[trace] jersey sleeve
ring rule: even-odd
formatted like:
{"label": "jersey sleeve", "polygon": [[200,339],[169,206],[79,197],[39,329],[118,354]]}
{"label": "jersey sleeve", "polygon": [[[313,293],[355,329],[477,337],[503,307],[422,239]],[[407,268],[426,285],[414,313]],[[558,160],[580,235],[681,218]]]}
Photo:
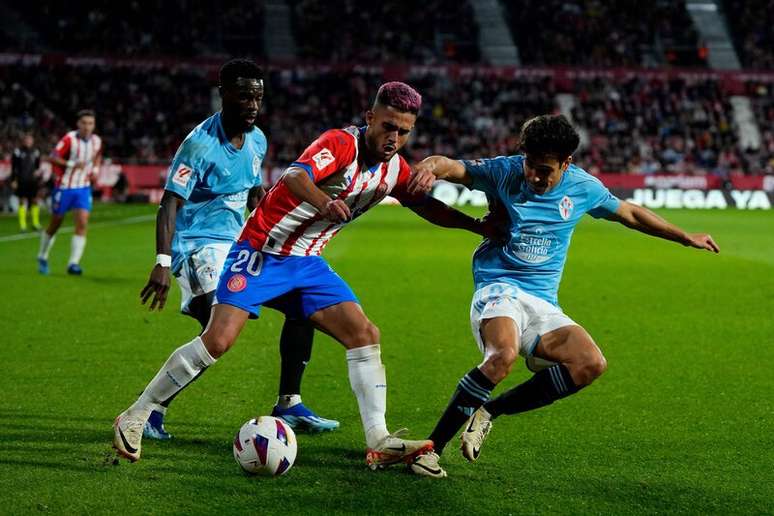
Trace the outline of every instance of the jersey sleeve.
{"label": "jersey sleeve", "polygon": [[400,168],[397,181],[395,186],[389,195],[397,199],[404,207],[419,206],[425,204],[427,196],[425,193],[413,194],[408,194],[408,187],[411,176],[411,168],[402,156],[400,156]]}
{"label": "jersey sleeve", "polygon": [[472,183],[470,188],[482,191],[491,196],[498,197],[500,192],[507,192],[513,176],[519,169],[518,164],[513,157],[500,156],[495,158],[470,160],[461,160],[467,172],[472,177]]}
{"label": "jersey sleeve", "polygon": [[67,159],[69,156],[72,142],[69,133],[61,138],[57,144],[52,152],[53,155],[62,159]]}
{"label": "jersey sleeve", "polygon": [[615,213],[620,205],[620,199],[613,195],[598,179],[594,178],[593,180],[588,182],[587,198],[588,204],[587,213],[595,218],[603,218]]}
{"label": "jersey sleeve", "polygon": [[200,165],[201,161],[200,150],[202,147],[198,145],[189,136],[181,145],[178,149],[174,157],[168,172],[167,180],[165,186],[165,190],[172,192],[187,200],[190,196],[196,185],[199,181],[203,172]]}
{"label": "jersey sleeve", "polygon": [[342,130],[337,129],[326,131],[305,150],[299,158],[289,166],[298,167],[306,171],[312,181],[316,183],[322,180],[351,163],[355,156],[355,145],[351,135]]}

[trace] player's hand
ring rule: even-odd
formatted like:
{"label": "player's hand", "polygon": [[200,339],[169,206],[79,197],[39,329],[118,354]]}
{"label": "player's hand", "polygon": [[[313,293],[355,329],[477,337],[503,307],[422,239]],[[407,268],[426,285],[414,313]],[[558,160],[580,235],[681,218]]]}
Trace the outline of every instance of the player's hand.
{"label": "player's hand", "polygon": [[699,249],[704,249],[718,254],[720,250],[718,246],[709,234],[704,234],[699,233],[695,234],[688,234],[688,240],[684,245]]}
{"label": "player's hand", "polygon": [[83,161],[77,161],[74,165],[73,169],[76,170],[84,169],[86,167],[86,163]]}
{"label": "player's hand", "polygon": [[346,222],[352,216],[349,208],[344,201],[336,199],[328,201],[324,207],[320,212],[320,217],[336,222]]}
{"label": "player's hand", "polygon": [[141,292],[140,296],[143,306],[152,296],[153,298],[149,307],[151,311],[155,309],[162,310],[165,304],[170,286],[169,268],[156,264],[152,271],[148,282]]}
{"label": "player's hand", "polygon": [[408,194],[412,195],[424,193],[424,194],[429,193],[436,178],[432,171],[435,168],[433,164],[426,162],[420,162],[413,167],[412,172],[407,189]]}
{"label": "player's hand", "polygon": [[481,235],[490,240],[496,244],[501,245],[505,244],[508,240],[510,236],[510,218],[501,203],[490,203],[489,211],[482,219],[478,219]]}

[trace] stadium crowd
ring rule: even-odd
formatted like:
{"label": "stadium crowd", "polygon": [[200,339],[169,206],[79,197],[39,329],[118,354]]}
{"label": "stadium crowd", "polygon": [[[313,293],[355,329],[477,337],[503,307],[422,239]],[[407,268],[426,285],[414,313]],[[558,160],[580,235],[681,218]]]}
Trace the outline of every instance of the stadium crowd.
{"label": "stadium crowd", "polygon": [[740,149],[732,122],[732,107],[716,81],[703,80],[690,83],[681,79],[669,80],[635,78],[620,82],[598,79],[576,81],[573,89],[578,102],[573,111],[573,121],[588,132],[589,141],[576,159],[592,170],[605,172],[621,170],[637,173],[673,172],[686,174],[709,173],[724,175],[750,170],[750,164],[744,160],[744,149]]}
{"label": "stadium crowd", "polygon": [[744,67],[755,69],[774,69],[774,18],[774,0],[725,0],[725,6],[726,18],[730,24],[731,32],[734,36],[734,41],[737,52]]}
{"label": "stadium crowd", "polygon": [[[407,76],[425,97],[423,111],[406,152],[412,160],[435,153],[469,157],[512,153],[518,149],[518,128],[529,116],[561,110],[558,93],[572,93],[576,100],[570,114],[585,136],[576,161],[596,172],[718,174],[771,172],[774,167],[774,92],[768,83],[749,83],[748,92],[761,133],[761,148],[748,149],[740,147],[728,97],[717,81],[587,78],[559,88],[550,75],[512,75],[492,68],[456,67],[482,62],[472,1],[426,0],[419,16],[413,3],[399,2],[364,3],[351,0],[287,0],[299,59],[295,66],[273,68],[266,79],[266,97],[259,123],[271,141],[266,166],[279,168],[291,161],[317,135],[328,128],[360,123],[376,88],[394,64],[451,65]],[[23,131],[32,131],[44,153],[71,127],[73,114],[84,106],[98,113],[98,132],[104,137],[107,156],[123,162],[166,163],[189,130],[219,106],[213,71],[191,65],[73,66],[60,63],[31,66],[8,64],[0,65],[0,158],[8,155]],[[14,50],[137,57],[251,55],[261,61],[266,8],[265,1],[227,0],[218,4],[196,5],[187,0],[152,3],[133,1],[120,6],[101,0],[68,3],[44,1],[14,4],[29,37],[12,39],[0,30],[0,42],[7,41]],[[625,0],[613,6],[597,0],[529,0],[502,3],[523,63],[536,66],[637,67],[664,64],[702,66],[701,45],[683,2]],[[771,0],[724,1],[733,33],[747,36],[735,42],[746,66],[774,67]]]}
{"label": "stadium crowd", "polygon": [[683,66],[704,66],[705,60],[700,55],[701,46],[683,2],[626,0],[613,3],[596,0],[525,0],[518,2],[504,2],[512,33],[523,63],[533,65],[565,65],[602,67],[617,66],[652,66],[662,63]]}
{"label": "stadium crowd", "polygon": [[171,55],[180,56],[225,55],[246,53],[259,57],[264,56],[262,33],[265,6],[261,0],[226,0],[219,2],[200,3],[189,0],[179,0],[159,2],[143,2],[136,0],[118,3],[101,0],[80,0],[76,2],[64,2],[53,0],[41,0],[33,2],[17,2],[12,5],[19,12],[33,37],[16,40],[14,46],[16,51],[53,51],[74,54],[129,56],[148,56]]}
{"label": "stadium crowd", "polygon": [[383,63],[394,61],[420,62],[427,64],[450,62],[474,62],[479,59],[478,42],[478,29],[474,19],[470,2],[461,0],[424,0],[420,7],[412,2],[361,2],[353,0],[292,0],[293,27],[300,57],[304,58],[338,62]]}
{"label": "stadium crowd", "polygon": [[[744,149],[738,144],[730,103],[717,80],[620,79],[577,79],[571,87],[576,100],[570,115],[586,136],[584,145],[578,153],[577,162],[595,172],[718,174],[771,172],[774,155],[774,113],[771,86],[764,84],[749,85],[754,112],[760,122],[763,144],[760,149]],[[81,106],[91,106],[98,112],[98,128],[106,143],[106,155],[122,162],[160,163],[168,161],[188,131],[217,108],[217,95],[212,78],[198,69],[180,68],[167,69],[82,67],[60,67],[48,70],[21,67],[0,67],[0,104],[11,114],[0,126],[6,156],[20,130],[37,130],[39,145],[49,149],[69,127],[65,119],[53,113],[73,113]],[[463,75],[417,72],[407,78],[424,96],[423,112],[406,152],[412,160],[436,153],[467,157],[514,153],[518,148],[518,129],[525,120],[539,113],[560,111],[555,83],[550,76],[501,75],[490,69],[470,69]],[[327,128],[361,123],[378,84],[384,80],[381,68],[334,69],[302,66],[270,70],[266,83],[266,95],[260,123],[271,143],[266,166],[283,166],[292,161],[309,142]]]}

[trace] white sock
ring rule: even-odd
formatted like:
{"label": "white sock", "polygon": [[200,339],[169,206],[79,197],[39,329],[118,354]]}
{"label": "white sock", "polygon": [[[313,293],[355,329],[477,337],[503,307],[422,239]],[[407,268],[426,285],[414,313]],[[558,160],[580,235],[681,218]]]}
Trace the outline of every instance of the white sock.
{"label": "white sock", "polygon": [[47,231],[42,231],[41,236],[40,246],[39,250],[38,257],[45,260],[48,260],[49,253],[53,244],[55,240],[55,235],[48,235]]}
{"label": "white sock", "polygon": [[302,402],[300,394],[290,394],[288,395],[280,395],[277,399],[277,405],[285,409],[290,408]]}
{"label": "white sock", "polygon": [[198,374],[216,361],[207,351],[200,337],[197,337],[190,342],[178,348],[173,352],[159,371],[147,386],[136,402],[130,407],[130,411],[142,411],[149,416],[151,410],[157,410],[161,403],[168,399],[188,385]]}
{"label": "white sock", "polygon": [[347,358],[350,384],[358,402],[362,422],[368,447],[373,448],[385,437],[389,434],[386,425],[385,415],[386,411],[386,374],[380,358],[380,346],[377,344],[368,346],[347,350]]}
{"label": "white sock", "polygon": [[86,243],[86,237],[81,235],[73,235],[71,241],[71,252],[69,261],[67,265],[75,264],[79,264],[80,261],[83,254]]}

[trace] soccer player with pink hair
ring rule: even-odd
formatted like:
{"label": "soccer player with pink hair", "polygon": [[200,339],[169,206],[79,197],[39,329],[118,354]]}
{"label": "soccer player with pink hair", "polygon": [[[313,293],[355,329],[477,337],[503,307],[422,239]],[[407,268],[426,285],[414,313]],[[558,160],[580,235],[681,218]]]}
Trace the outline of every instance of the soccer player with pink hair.
{"label": "soccer player with pink hair", "polygon": [[399,437],[400,432],[389,433],[386,423],[386,377],[380,354],[380,332],[366,316],[352,290],[320,255],[327,244],[344,226],[390,195],[435,225],[465,229],[491,238],[496,232],[495,225],[476,220],[426,195],[435,176],[417,177],[397,151],[406,144],[421,108],[421,96],[405,83],[389,82],[380,87],[372,108],[366,112],[366,126],[327,130],[300,155],[258,205],[230,250],[220,278],[208,326],[203,333],[175,350],[135,402],[115,419],[114,445],[120,454],[135,462],[140,457],[143,424],[161,401],[174,396],[231,348],[249,318],[258,316],[261,305],[280,310],[289,317],[306,319],[345,346],[351,387],[357,399],[367,444],[366,463],[373,469],[400,462],[410,462],[418,454],[433,449],[431,440],[406,440]]}

